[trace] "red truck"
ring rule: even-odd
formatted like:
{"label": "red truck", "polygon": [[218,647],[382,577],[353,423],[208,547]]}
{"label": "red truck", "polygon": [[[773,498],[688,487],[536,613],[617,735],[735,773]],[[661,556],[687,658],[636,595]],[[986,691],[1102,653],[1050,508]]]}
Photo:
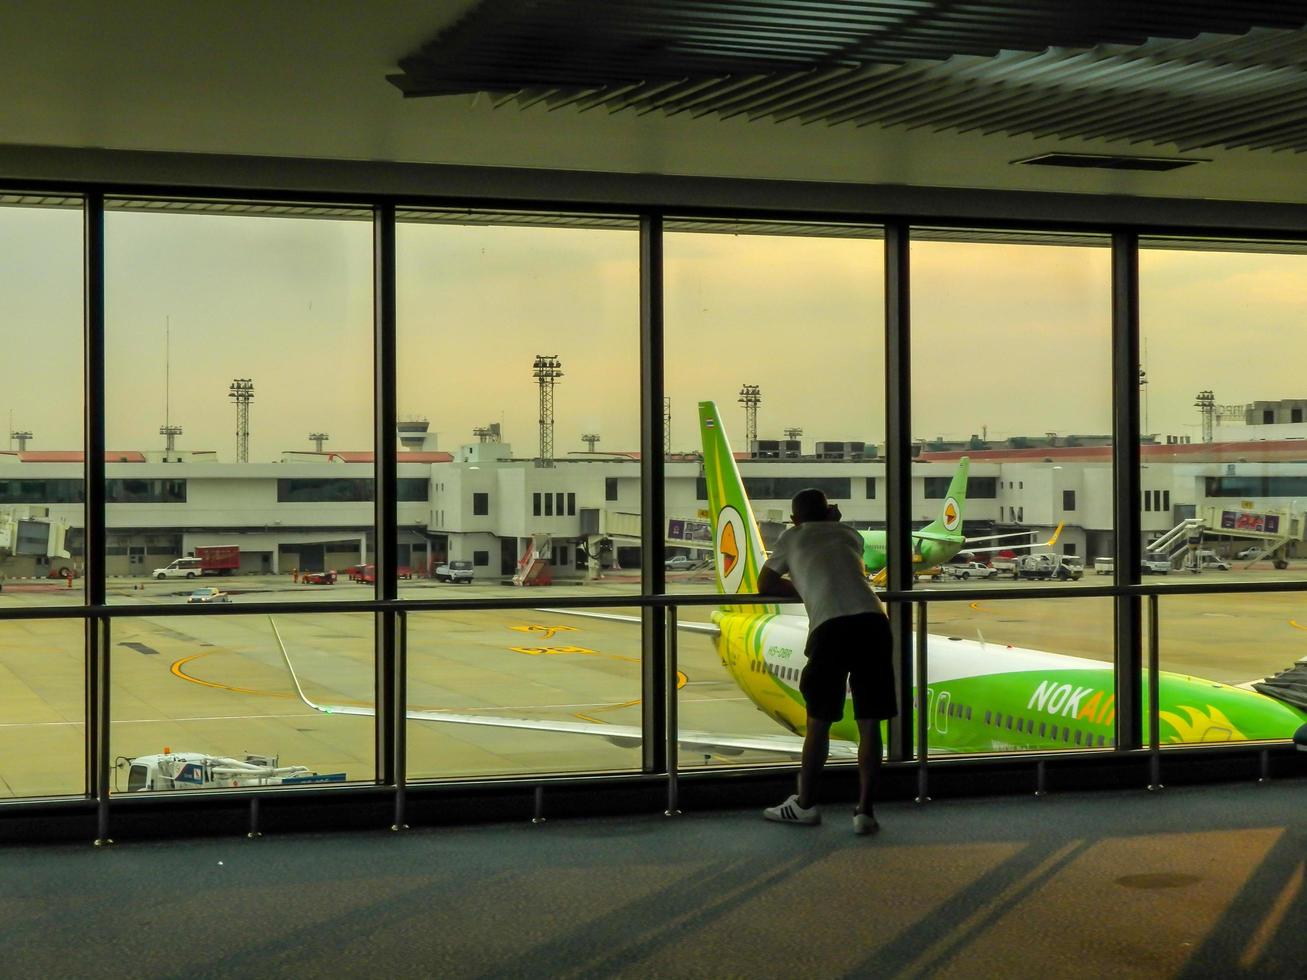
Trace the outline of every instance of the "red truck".
{"label": "red truck", "polygon": [[154,578],[163,579],[176,577],[193,578],[202,575],[229,575],[240,568],[240,555],[238,546],[196,547],[194,557],[179,558],[166,566],[154,569],[151,574]]}
{"label": "red truck", "polygon": [[[376,577],[374,564],[370,563],[362,566],[351,566],[348,570],[350,580],[363,584],[375,584]],[[413,578],[411,566],[399,565],[397,569],[397,579],[409,579]]]}

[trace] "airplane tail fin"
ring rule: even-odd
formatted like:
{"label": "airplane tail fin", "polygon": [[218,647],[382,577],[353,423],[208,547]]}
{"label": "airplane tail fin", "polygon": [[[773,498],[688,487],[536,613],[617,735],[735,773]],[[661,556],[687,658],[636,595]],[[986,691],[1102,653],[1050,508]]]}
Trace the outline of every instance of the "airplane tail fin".
{"label": "airplane tail fin", "polygon": [[[715,402],[699,402],[699,416],[707,494],[713,535],[717,590],[722,594],[753,593],[757,591],[758,574],[766,556],[761,537]],[[764,607],[747,607],[760,612]]]}
{"label": "airplane tail fin", "polygon": [[964,516],[969,467],[969,457],[964,456],[959,459],[957,467],[949,485],[939,516],[930,524],[920,530],[924,532],[942,535],[955,535],[961,538]]}

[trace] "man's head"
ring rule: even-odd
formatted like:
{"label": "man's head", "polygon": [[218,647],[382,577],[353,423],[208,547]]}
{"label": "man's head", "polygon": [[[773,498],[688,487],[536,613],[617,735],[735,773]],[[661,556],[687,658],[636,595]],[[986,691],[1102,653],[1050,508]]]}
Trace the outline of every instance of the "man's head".
{"label": "man's head", "polygon": [[806,522],[822,521],[827,519],[829,509],[827,500],[821,489],[807,488],[798,492],[792,499],[792,512],[791,517],[794,524],[799,525]]}

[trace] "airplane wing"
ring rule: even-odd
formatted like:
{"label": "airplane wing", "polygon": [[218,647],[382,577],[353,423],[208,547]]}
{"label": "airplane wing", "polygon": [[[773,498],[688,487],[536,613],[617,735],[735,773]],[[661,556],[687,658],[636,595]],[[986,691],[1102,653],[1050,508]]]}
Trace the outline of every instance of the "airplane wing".
{"label": "airplane wing", "polygon": [[1031,535],[1035,532],[1018,532],[1014,534],[979,538],[966,538],[962,550],[975,554],[1040,547],[1049,548],[1056,544],[1064,527],[1064,522],[1060,522],[1048,540],[1043,542],[1032,541],[1022,544],[1010,544],[978,548],[969,547],[971,542],[976,542]]}
{"label": "airplane wing", "polygon": [[[415,710],[406,711],[406,717],[411,720],[584,735],[599,737],[621,747],[638,746],[643,740],[643,731],[636,726],[573,721],[554,721],[432,710]],[[802,756],[803,739],[790,735],[739,735],[682,730],[678,734],[678,744],[684,749],[737,756],[745,751],[773,752],[798,759]],[[306,706],[320,713],[374,717],[376,708],[367,706],[318,704],[307,697],[273,619],[269,617],[275,636],[299,698]],[[831,759],[857,759],[857,745],[834,740],[830,747]]]}
{"label": "airplane wing", "polygon": [[[542,608],[538,611],[559,615],[565,615],[619,622],[638,624],[642,623],[641,617],[621,614],[614,614],[584,611],[566,608]],[[705,623],[693,621],[684,621],[678,618],[677,623],[678,631],[697,633],[716,637],[720,633],[720,629],[715,623]]]}

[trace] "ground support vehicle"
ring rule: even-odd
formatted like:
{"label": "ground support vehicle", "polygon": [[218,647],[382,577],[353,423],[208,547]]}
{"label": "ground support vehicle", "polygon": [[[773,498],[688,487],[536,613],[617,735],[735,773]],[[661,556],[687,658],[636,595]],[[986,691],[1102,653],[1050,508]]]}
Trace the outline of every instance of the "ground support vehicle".
{"label": "ground support vehicle", "polygon": [[[364,584],[375,584],[376,578],[375,565],[370,563],[362,566],[352,566],[349,572],[349,580]],[[396,579],[412,579],[413,575],[411,567],[401,565],[396,568]]]}
{"label": "ground support vehicle", "polygon": [[323,570],[325,571],[305,572],[301,573],[300,580],[303,584],[328,585],[334,585],[337,580],[337,573],[333,570]]}
{"label": "ground support vehicle", "polygon": [[1184,568],[1191,571],[1212,570],[1227,571],[1231,568],[1230,563],[1211,550],[1200,550],[1195,554],[1190,554],[1185,556],[1183,564]]}
{"label": "ground support vehicle", "polygon": [[998,576],[998,570],[980,562],[968,562],[959,564],[947,564],[940,566],[942,575],[947,578],[953,579],[992,578]]}
{"label": "ground support vehicle", "polygon": [[1140,570],[1142,574],[1168,574],[1172,567],[1169,559],[1164,556],[1153,554],[1151,555],[1147,554],[1141,559],[1140,566]]}
{"label": "ground support vehicle", "polygon": [[239,548],[235,546],[212,546],[210,547],[196,547],[194,556],[178,558],[166,566],[154,569],[151,573],[152,577],[161,580],[169,578],[193,578],[203,575],[229,575],[240,568]]}
{"label": "ground support vehicle", "polygon": [[[319,774],[303,766],[279,766],[277,756],[247,755],[241,760],[193,752],[174,753],[165,747],[164,753],[133,758],[120,757],[115,761],[116,770],[127,774],[126,792],[286,785],[325,782],[344,782],[346,773]],[[115,791],[124,792],[115,775]]]}
{"label": "ground support vehicle", "polygon": [[186,603],[191,604],[225,603],[230,602],[230,595],[215,587],[205,587],[194,591],[187,596]]}
{"label": "ground support vehicle", "polygon": [[1063,556],[1044,553],[1045,554],[1024,555],[1017,559],[1015,574],[1018,579],[1048,580],[1052,579],[1063,580],[1077,580],[1083,578],[1083,565],[1073,561],[1069,561]]}
{"label": "ground support vehicle", "polygon": [[1102,575],[1110,575],[1114,573],[1114,557],[1096,557],[1093,563],[1093,567],[1095,574]]}
{"label": "ground support vehicle", "polygon": [[471,561],[451,561],[437,566],[433,574],[437,581],[456,583],[460,582],[471,584],[474,577],[474,567]]}

